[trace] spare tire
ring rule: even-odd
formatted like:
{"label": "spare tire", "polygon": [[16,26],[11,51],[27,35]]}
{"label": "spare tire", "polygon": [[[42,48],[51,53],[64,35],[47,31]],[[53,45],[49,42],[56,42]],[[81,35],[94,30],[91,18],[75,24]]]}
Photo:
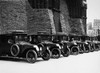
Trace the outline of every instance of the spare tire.
{"label": "spare tire", "polygon": [[10,51],[12,56],[16,57],[16,55],[17,57],[20,51],[20,49],[18,45],[17,44],[13,44],[15,45],[12,45]]}

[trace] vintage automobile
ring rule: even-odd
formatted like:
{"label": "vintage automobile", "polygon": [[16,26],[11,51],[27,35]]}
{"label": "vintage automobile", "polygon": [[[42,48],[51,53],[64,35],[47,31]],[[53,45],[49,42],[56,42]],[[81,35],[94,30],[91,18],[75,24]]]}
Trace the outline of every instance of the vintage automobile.
{"label": "vintage automobile", "polygon": [[98,52],[100,49],[100,35],[98,35],[97,37],[96,35],[96,42],[97,40],[96,44],[97,42]]}
{"label": "vintage automobile", "polygon": [[88,53],[89,52],[91,48],[89,44],[86,39],[87,37],[83,35],[80,35],[75,37],[79,40],[76,41],[79,46],[80,52],[81,53]]}
{"label": "vintage automobile", "polygon": [[90,37],[91,43],[93,44],[94,48],[93,52],[94,51],[96,51],[100,50],[100,41],[98,41],[98,37],[96,36],[92,37]]}
{"label": "vintage automobile", "polygon": [[59,33],[59,32],[55,35],[53,35],[53,39],[52,42],[57,44],[60,48],[61,52],[61,54],[65,57],[69,56],[70,54],[73,55],[77,55],[79,53],[79,49],[77,43],[76,42],[72,40],[72,37],[62,33]]}
{"label": "vintage automobile", "polygon": [[69,35],[68,38],[68,43],[67,44],[70,49],[70,54],[74,55],[78,55],[80,50],[79,47],[79,46],[76,41],[74,37],[74,35]]}
{"label": "vintage automobile", "polygon": [[0,35],[0,56],[4,56],[11,57],[9,56],[14,57],[23,58],[24,60],[24,58],[30,63],[35,63],[37,59],[37,54],[38,50],[37,46],[29,43],[28,42],[27,34],[26,34],[22,31],[10,31],[9,33]]}
{"label": "vintage automobile", "polygon": [[[51,53],[48,46],[44,46],[46,45],[44,44],[48,42],[43,42],[42,40],[43,38],[41,36],[37,35],[28,35],[29,39],[30,38],[29,42],[32,44],[33,44],[37,45],[39,50],[38,55],[38,57],[42,57],[43,60],[49,60],[51,57]],[[41,41],[42,41],[42,42],[41,43]]]}
{"label": "vintage automobile", "polygon": [[[61,54],[60,50],[58,45],[57,45],[51,41],[52,39],[52,35],[50,35],[44,32],[40,32],[36,35],[29,35],[31,38],[30,42],[31,44],[35,44],[38,45],[39,49],[42,50],[46,51],[47,52],[48,51],[49,56],[47,56],[47,59],[51,58],[49,57],[55,58],[59,58]],[[50,53],[49,54],[49,52],[50,52]]]}
{"label": "vintage automobile", "polygon": [[81,40],[81,36],[74,36],[74,38],[73,36],[74,40],[77,44],[79,48],[79,52],[80,54],[84,53],[85,49],[84,45],[85,43]]}
{"label": "vintage automobile", "polygon": [[95,51],[95,47],[96,49],[95,44],[96,43],[94,43],[92,38],[89,36],[85,36],[85,40],[88,44],[90,46],[90,50],[89,51],[91,52]]}
{"label": "vintage automobile", "polygon": [[68,43],[67,39],[68,39],[66,35],[67,34],[59,33],[61,32],[57,33],[54,35],[52,35],[52,42],[59,46],[61,53],[64,57],[68,57],[70,54],[70,50],[67,44]]}
{"label": "vintage automobile", "polygon": [[79,46],[80,52],[81,53],[87,53],[91,51],[93,46],[93,44],[91,43],[92,42],[88,40],[88,36],[80,35],[76,36],[74,36],[74,39]]}
{"label": "vintage automobile", "polygon": [[71,51],[70,54],[74,55],[78,55],[79,53],[79,47],[77,43],[75,42],[77,41],[71,41],[66,44],[69,46],[69,47]]}

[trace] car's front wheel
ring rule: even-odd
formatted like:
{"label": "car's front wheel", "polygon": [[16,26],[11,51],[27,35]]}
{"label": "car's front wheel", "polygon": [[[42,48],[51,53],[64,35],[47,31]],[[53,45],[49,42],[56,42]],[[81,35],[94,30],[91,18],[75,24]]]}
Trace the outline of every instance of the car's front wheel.
{"label": "car's front wheel", "polygon": [[36,51],[32,50],[28,50],[26,54],[26,60],[30,63],[35,63],[37,59],[37,55]]}
{"label": "car's front wheel", "polygon": [[47,50],[43,52],[42,55],[42,59],[45,60],[49,60],[51,56],[51,54],[50,50]]}
{"label": "car's front wheel", "polygon": [[79,48],[77,46],[73,46],[71,49],[71,54],[74,55],[78,55],[79,53]]}
{"label": "car's front wheel", "polygon": [[89,45],[86,44],[84,45],[85,49],[85,53],[89,53],[90,48]]}
{"label": "car's front wheel", "polygon": [[60,49],[56,48],[53,48],[51,51],[52,55],[53,56],[51,57],[56,59],[60,57],[61,53]]}
{"label": "car's front wheel", "polygon": [[95,51],[99,51],[99,47],[100,48],[98,44],[95,44]]}
{"label": "car's front wheel", "polygon": [[70,50],[67,46],[67,48],[62,49],[62,54],[64,57],[68,57],[70,54]]}

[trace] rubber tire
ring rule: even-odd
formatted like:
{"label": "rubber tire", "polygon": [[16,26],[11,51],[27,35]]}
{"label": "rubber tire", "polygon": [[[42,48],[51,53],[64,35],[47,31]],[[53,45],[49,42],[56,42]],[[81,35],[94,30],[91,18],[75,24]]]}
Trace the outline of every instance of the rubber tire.
{"label": "rubber tire", "polygon": [[85,53],[89,53],[90,49],[88,45],[84,45],[85,47],[85,52],[84,50]]}
{"label": "rubber tire", "polygon": [[99,45],[95,44],[95,51],[99,51]]}
{"label": "rubber tire", "polygon": [[83,44],[82,43],[80,48],[79,46],[79,54],[81,54],[85,53],[85,48]]}
{"label": "rubber tire", "polygon": [[[32,50],[28,50],[26,53],[26,58],[27,62],[31,63],[35,63],[37,59],[37,55],[36,51]],[[29,52],[32,52],[34,55],[34,60],[30,60],[28,57]]]}
{"label": "rubber tire", "polygon": [[95,50],[94,51],[95,48],[93,44],[92,43],[90,52],[94,52]]}
{"label": "rubber tire", "polygon": [[[42,59],[45,60],[49,60],[51,58],[51,54],[50,50],[46,50],[46,51],[42,53]],[[44,56],[45,55],[47,56]]]}
{"label": "rubber tire", "polygon": [[[67,48],[63,49],[62,50],[62,54],[64,57],[68,57],[70,54],[70,50]],[[67,51],[67,53],[64,52]]]}
{"label": "rubber tire", "polygon": [[[60,58],[61,53],[60,49],[56,48],[53,48],[51,52],[52,54],[52,58],[56,59]],[[54,54],[56,50],[57,51],[57,55],[59,56],[53,56],[53,52]]]}
{"label": "rubber tire", "polygon": [[[71,54],[74,55],[78,55],[79,54],[79,50],[78,47],[74,46],[71,48]],[[74,47],[77,48],[77,52],[73,52]],[[73,48],[73,49],[72,50],[72,48]]]}

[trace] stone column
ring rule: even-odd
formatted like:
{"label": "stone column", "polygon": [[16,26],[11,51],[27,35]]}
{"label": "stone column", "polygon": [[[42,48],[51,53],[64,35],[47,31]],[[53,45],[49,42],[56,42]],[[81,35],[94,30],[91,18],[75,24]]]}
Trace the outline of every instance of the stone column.
{"label": "stone column", "polygon": [[0,0],[0,27],[1,31],[0,32],[3,34],[11,30],[24,30],[26,33],[27,29],[27,20],[26,11],[26,7],[25,0]]}
{"label": "stone column", "polygon": [[27,23],[28,27],[27,25],[28,29],[28,34],[37,34],[37,32],[42,31],[44,31],[48,33],[48,34],[55,33],[56,33],[53,19],[53,15],[52,10],[48,9],[33,9],[27,0],[26,12],[27,10]]}
{"label": "stone column", "polygon": [[71,30],[70,28],[69,19],[69,13],[66,2],[64,1],[66,0],[60,0],[60,12],[61,10],[60,15],[60,20],[61,24],[62,32],[66,34],[69,34]]}

